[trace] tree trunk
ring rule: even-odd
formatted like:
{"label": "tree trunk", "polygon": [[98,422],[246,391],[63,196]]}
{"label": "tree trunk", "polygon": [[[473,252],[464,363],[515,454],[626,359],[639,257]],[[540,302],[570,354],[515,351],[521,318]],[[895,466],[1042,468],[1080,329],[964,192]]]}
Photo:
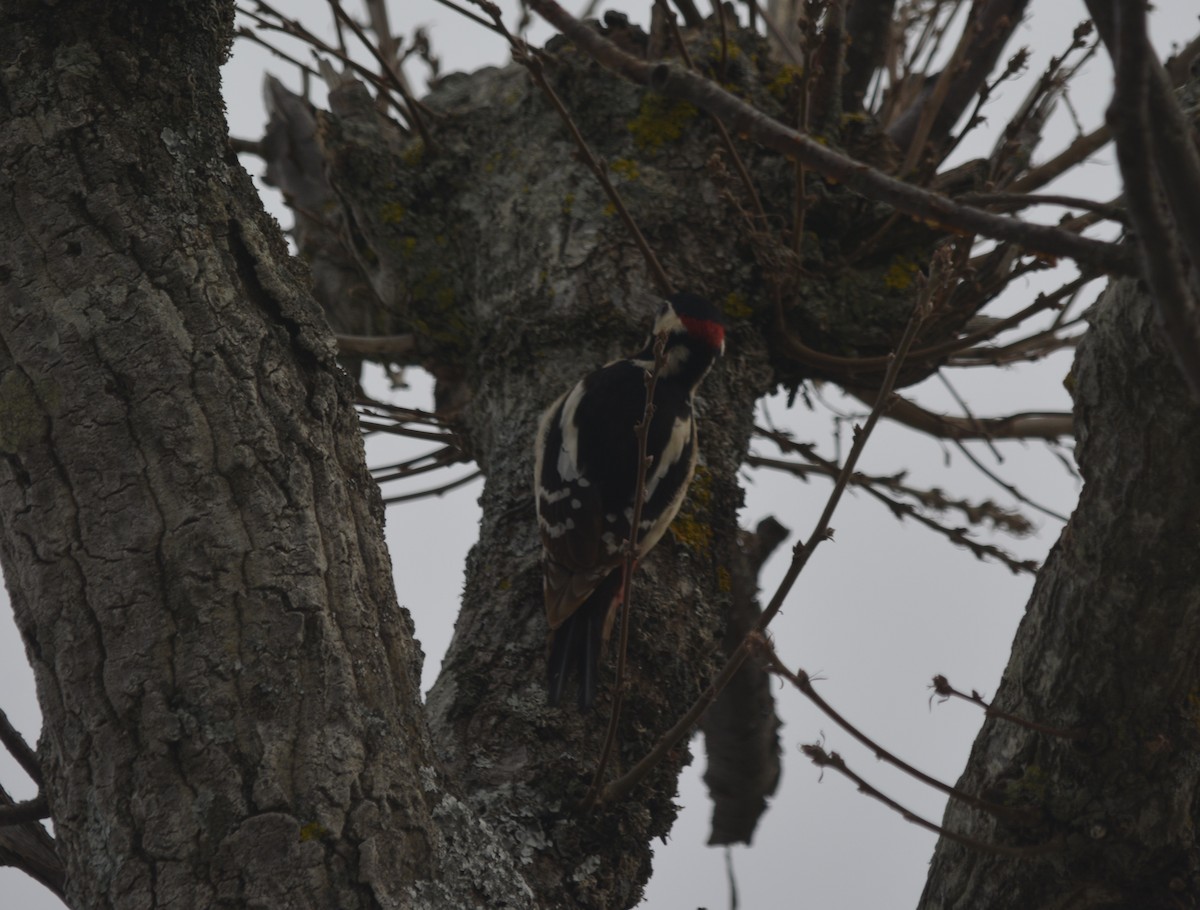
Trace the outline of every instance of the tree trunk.
{"label": "tree trunk", "polygon": [[348,381],[338,368],[326,323],[227,144],[218,72],[231,38],[231,4],[92,3],[7,3],[0,14],[1,164],[10,190],[0,198],[0,538],[5,576],[36,677],[45,726],[40,752],[71,904],[78,907],[377,907],[450,866],[433,812],[434,761],[417,691],[420,655],[393,590],[377,489],[366,472]]}
{"label": "tree trunk", "polygon": [[1097,304],[1073,371],[1079,463],[1085,479],[1080,503],[1041,572],[995,701],[996,707],[1041,724],[1079,733],[1079,738],[1047,735],[992,717],[985,722],[959,786],[1029,813],[1027,824],[1007,825],[951,801],[944,827],[982,841],[1031,848],[1030,855],[1017,858],[981,852],[943,838],[938,844],[921,908],[1170,908],[1193,906],[1200,891],[1200,860],[1195,831],[1200,804],[1200,739],[1197,698],[1200,682],[1200,421],[1144,291],[1131,281],[1113,285]]}

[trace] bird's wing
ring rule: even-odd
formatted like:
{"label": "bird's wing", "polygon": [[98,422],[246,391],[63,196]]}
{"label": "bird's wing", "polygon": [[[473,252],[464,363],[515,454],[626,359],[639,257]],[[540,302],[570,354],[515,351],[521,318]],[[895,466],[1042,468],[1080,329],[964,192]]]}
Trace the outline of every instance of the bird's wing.
{"label": "bird's wing", "polygon": [[[548,623],[553,630],[563,623],[622,559],[621,547],[628,535],[625,513],[631,502],[636,468],[636,441],[633,428],[644,409],[644,370],[620,360],[586,377],[546,410],[540,426],[536,476],[539,528],[544,549],[544,591]],[[605,459],[586,462],[580,452],[605,452]]]}

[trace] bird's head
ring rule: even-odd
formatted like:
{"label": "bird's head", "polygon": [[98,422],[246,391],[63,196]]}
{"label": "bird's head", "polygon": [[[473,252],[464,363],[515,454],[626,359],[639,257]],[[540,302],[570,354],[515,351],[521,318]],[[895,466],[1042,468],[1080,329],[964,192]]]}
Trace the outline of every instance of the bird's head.
{"label": "bird's head", "polygon": [[700,296],[687,292],[679,292],[674,294],[662,304],[652,332],[656,336],[666,332],[668,346],[683,341],[690,342],[689,347],[698,346],[715,358],[724,354],[725,324],[721,312],[712,304]]}

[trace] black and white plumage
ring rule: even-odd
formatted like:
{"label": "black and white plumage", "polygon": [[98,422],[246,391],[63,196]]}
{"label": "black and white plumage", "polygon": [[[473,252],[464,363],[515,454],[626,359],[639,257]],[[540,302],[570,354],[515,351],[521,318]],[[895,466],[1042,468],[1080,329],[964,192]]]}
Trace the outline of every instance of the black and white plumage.
{"label": "black and white plumage", "polygon": [[548,660],[548,700],[556,706],[572,673],[579,675],[578,702],[584,711],[595,702],[600,651],[609,636],[622,595],[621,584],[625,545],[629,538],[636,488],[638,443],[634,427],[643,419],[646,401],[646,375],[653,367],[655,337],[665,333],[665,362],[658,373],[654,393],[654,412],[647,441],[648,464],[636,555],[640,559],[660,540],[680,508],[694,472],[697,454],[693,396],[701,381],[724,349],[724,323],[716,307],[694,294],[678,293],[662,304],[647,347],[628,358],[614,361],[583,378],[551,405],[541,417],[536,449],[535,492],[543,555],[545,608],[553,637]]}

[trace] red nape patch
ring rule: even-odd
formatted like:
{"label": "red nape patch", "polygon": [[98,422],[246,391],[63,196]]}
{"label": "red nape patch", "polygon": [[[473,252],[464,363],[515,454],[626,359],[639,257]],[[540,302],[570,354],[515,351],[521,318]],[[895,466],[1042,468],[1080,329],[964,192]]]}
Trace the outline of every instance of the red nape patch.
{"label": "red nape patch", "polygon": [[704,341],[715,350],[719,350],[723,347],[725,330],[719,323],[703,319],[681,315],[679,318],[691,336]]}

